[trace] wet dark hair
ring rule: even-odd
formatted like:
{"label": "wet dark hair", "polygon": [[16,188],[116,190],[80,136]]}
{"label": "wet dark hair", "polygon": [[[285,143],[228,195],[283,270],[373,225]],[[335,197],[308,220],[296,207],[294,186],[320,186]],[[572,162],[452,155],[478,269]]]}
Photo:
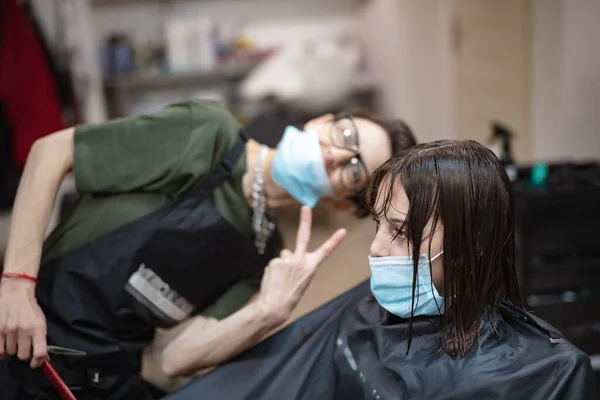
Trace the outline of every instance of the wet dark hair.
{"label": "wet dark hair", "polygon": [[[414,259],[413,310],[418,261],[424,228],[431,217],[434,233],[439,223],[443,225],[443,258],[445,312],[441,320],[442,338],[441,353],[464,357],[480,333],[482,317],[496,330],[493,320],[494,314],[500,302],[507,301],[518,307],[522,307],[518,286],[514,255],[514,237],[513,202],[511,184],[503,168],[494,153],[477,142],[442,140],[414,146],[386,162],[372,174],[366,197],[366,202],[372,216],[378,219],[385,218],[394,198],[396,189],[403,188],[408,198],[409,208],[404,225],[399,231],[406,231]],[[409,350],[412,338],[413,313],[409,322]]]}
{"label": "wet dark hair", "polygon": [[[372,122],[379,126],[385,131],[391,142],[391,153],[392,157],[398,154],[404,150],[418,144],[410,127],[403,121],[399,119],[387,119],[376,113],[366,108],[350,108],[336,115],[336,118],[341,118],[349,115],[355,118],[361,118]],[[357,207],[354,213],[358,218],[364,218],[369,215],[369,211],[364,201],[365,195],[364,190],[349,198],[355,203]]]}

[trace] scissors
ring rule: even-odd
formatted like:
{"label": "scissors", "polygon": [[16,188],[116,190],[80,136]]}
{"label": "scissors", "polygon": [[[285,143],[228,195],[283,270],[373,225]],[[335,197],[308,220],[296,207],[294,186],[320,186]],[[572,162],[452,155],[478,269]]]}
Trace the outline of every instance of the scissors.
{"label": "scissors", "polygon": [[82,356],[86,355],[86,352],[78,350],[62,347],[58,346],[48,345],[47,350],[49,354],[61,355],[78,356]]}
{"label": "scissors", "polygon": [[[60,395],[63,400],[76,400],[76,399],[65,383],[51,365],[47,359],[42,363],[42,369],[44,373]],[[46,347],[49,354],[77,356],[81,356],[86,355],[86,352],[62,347],[50,345]]]}

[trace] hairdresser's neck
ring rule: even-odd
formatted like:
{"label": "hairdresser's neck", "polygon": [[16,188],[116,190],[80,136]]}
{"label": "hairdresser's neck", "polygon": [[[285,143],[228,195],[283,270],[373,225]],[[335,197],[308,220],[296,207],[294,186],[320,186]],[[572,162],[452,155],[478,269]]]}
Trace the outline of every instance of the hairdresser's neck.
{"label": "hairdresser's neck", "polygon": [[[263,173],[264,187],[267,199],[268,206],[274,209],[298,204],[288,193],[276,184],[271,177],[272,164],[276,149],[269,149],[268,153],[265,158],[263,164]],[[251,207],[253,202],[252,195],[252,189],[255,179],[255,168],[259,160],[261,144],[251,139],[246,143],[246,159],[247,169],[243,179],[243,190],[248,202]]]}

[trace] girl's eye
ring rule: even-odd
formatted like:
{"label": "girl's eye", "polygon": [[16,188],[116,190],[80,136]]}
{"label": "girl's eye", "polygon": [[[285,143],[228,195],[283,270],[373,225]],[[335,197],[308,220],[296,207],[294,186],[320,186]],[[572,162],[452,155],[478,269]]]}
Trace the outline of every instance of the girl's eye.
{"label": "girl's eye", "polygon": [[395,237],[396,239],[401,240],[405,240],[407,237],[407,232],[404,230],[395,229],[394,231]]}
{"label": "girl's eye", "polygon": [[375,222],[376,227],[375,228],[375,229],[376,234],[379,230],[380,226],[380,221],[376,218],[372,218],[373,222]]}

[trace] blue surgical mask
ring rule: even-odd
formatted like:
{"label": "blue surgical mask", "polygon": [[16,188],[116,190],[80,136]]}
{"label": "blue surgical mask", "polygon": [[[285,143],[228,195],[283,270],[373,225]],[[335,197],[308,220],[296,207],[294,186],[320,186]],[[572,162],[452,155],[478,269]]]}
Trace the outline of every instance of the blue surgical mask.
{"label": "blue surgical mask", "polygon": [[[402,318],[410,318],[412,309],[412,295],[414,270],[413,257],[407,256],[401,257],[397,256],[381,257],[368,256],[371,273],[371,290],[378,303],[385,309],[391,313]],[[444,300],[439,294],[431,280],[430,265],[427,255],[422,254],[419,259],[415,295],[414,316],[427,316],[438,315],[444,311]],[[430,260],[433,261],[444,252],[440,252]]]}
{"label": "blue surgical mask", "polygon": [[333,190],[326,171],[316,130],[303,131],[289,125],[286,129],[282,139],[278,145],[272,164],[272,178],[276,184],[285,190],[294,198],[303,204],[311,208],[315,206],[320,198],[333,195]]}

